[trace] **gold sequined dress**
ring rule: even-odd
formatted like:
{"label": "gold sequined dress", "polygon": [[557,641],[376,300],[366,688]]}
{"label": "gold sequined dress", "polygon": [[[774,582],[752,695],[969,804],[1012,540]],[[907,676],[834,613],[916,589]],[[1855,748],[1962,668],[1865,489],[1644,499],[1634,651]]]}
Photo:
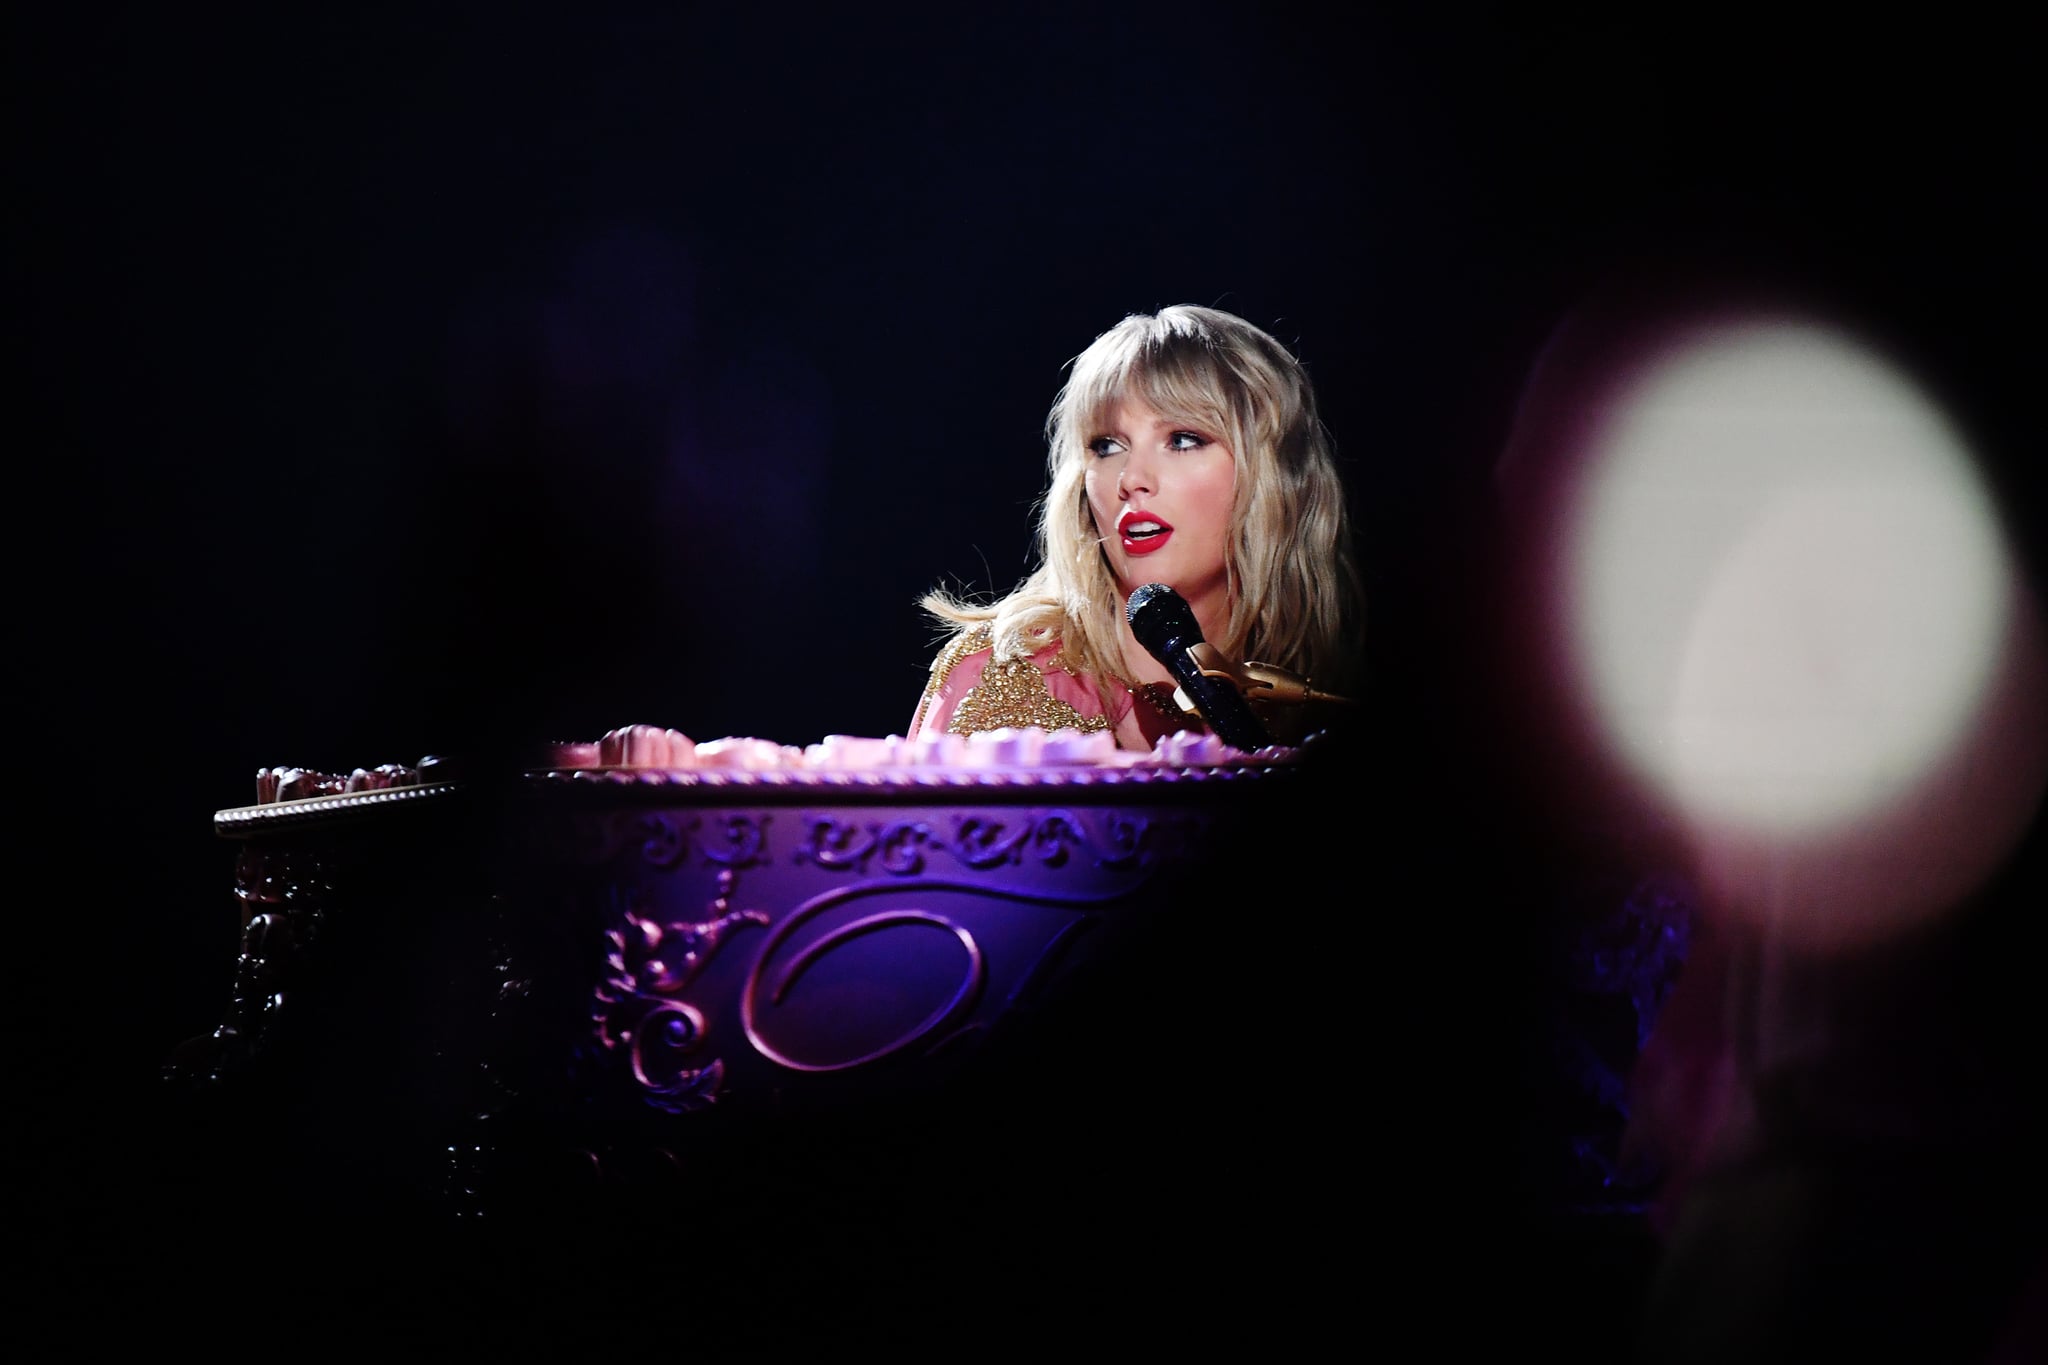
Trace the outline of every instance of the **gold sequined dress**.
{"label": "gold sequined dress", "polygon": [[908,734],[945,733],[964,735],[1003,728],[1075,729],[1084,732],[1115,730],[1134,706],[1140,706],[1139,726],[1150,740],[1178,730],[1203,731],[1201,717],[1182,712],[1172,701],[1172,687],[1132,686],[1118,681],[1107,688],[1109,707],[1092,679],[1069,668],[1056,644],[1025,658],[994,661],[991,630],[985,623],[963,632],[947,644],[935,661]]}

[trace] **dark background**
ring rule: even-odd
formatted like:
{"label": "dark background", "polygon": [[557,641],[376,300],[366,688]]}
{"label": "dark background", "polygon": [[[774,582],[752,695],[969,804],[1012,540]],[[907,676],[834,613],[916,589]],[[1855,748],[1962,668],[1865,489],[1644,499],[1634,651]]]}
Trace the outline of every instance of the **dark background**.
{"label": "dark background", "polygon": [[1027,571],[1044,415],[1070,358],[1126,312],[1190,301],[1227,308],[1276,333],[1306,360],[1348,469],[1369,595],[1370,699],[1385,740],[1356,797],[1389,831],[1387,882],[1413,877],[1400,915],[1443,919],[1443,1028],[1485,1024],[1500,917],[1546,904],[1544,846],[1572,809],[1516,770],[1518,659],[1500,646],[1497,535],[1512,518],[1489,484],[1522,379],[1549,330],[1616,272],[1756,268],[1813,289],[1901,342],[1967,416],[2005,487],[2030,497],[2039,310],[2038,108],[2017,36],[1951,6],[1904,33],[1721,6],[1654,23],[1592,11],[1570,18],[1190,3],[1119,7],[352,7],[325,17],[124,5],[10,19],[14,519],[30,633],[16,655],[32,769],[16,914],[45,946],[18,962],[33,1172],[89,1183],[102,1121],[223,1004],[236,940],[230,849],[210,833],[212,812],[251,801],[258,767],[287,763],[340,772],[513,738],[589,739],[629,722],[798,743],[905,727],[935,641],[914,600],[934,584],[1001,591]]}

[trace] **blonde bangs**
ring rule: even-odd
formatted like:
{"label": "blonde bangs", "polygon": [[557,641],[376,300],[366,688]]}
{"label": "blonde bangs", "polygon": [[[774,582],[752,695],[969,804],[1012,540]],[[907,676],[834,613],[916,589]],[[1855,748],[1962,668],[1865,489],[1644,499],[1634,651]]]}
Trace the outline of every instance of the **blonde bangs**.
{"label": "blonde bangs", "polygon": [[1236,446],[1243,439],[1250,408],[1244,388],[1206,331],[1175,325],[1171,310],[1157,317],[1133,317],[1105,334],[1078,359],[1056,413],[1059,440],[1073,455],[1083,453],[1088,441],[1110,429],[1116,407],[1133,396],[1165,417]]}

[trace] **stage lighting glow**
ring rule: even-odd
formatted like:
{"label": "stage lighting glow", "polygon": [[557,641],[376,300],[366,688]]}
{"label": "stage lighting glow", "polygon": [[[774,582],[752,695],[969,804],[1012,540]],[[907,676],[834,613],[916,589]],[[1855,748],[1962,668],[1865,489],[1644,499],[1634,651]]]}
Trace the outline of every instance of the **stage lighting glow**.
{"label": "stage lighting glow", "polygon": [[1572,551],[1571,614],[1584,677],[1631,763],[1693,814],[1790,831],[1838,826],[1886,802],[1952,745],[1984,691],[2008,611],[2009,581],[1993,509],[1954,430],[1905,377],[1863,346],[1811,325],[1755,319],[1700,329],[1682,338],[1620,393],[1596,436]]}
{"label": "stage lighting glow", "polygon": [[1791,318],[1743,317],[1675,327],[1583,419],[1559,546],[1565,635],[1580,695],[1622,761],[1691,833],[1703,880],[1723,910],[1769,920],[1785,935],[1816,945],[1871,939],[1952,905],[1996,865],[2031,818],[2048,777],[2048,680],[2037,610],[2012,563],[1992,499],[1958,430],[1918,384],[1873,348],[1833,326]]}

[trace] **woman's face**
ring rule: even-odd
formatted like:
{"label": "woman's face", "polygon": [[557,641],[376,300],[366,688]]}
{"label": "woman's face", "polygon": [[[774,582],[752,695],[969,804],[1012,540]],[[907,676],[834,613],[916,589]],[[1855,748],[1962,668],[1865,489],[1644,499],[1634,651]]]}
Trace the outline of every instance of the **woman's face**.
{"label": "woman's face", "polygon": [[1228,585],[1225,563],[1234,493],[1235,456],[1216,433],[1167,419],[1140,398],[1125,396],[1088,444],[1085,491],[1094,524],[1124,597],[1147,582],[1164,582],[1188,601],[1207,631],[1228,617]]}

